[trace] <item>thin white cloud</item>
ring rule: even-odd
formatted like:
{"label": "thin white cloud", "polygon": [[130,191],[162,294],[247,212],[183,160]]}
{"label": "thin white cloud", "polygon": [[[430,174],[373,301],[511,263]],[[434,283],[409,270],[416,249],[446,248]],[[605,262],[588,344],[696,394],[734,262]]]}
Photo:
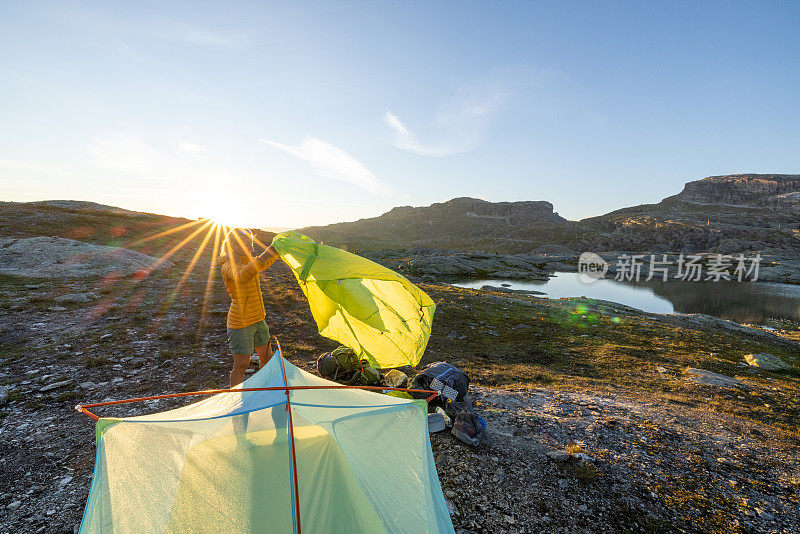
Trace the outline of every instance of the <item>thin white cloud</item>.
{"label": "thin white cloud", "polygon": [[467,148],[460,150],[448,145],[423,145],[417,139],[391,111],[387,111],[383,117],[384,122],[394,130],[394,136],[393,145],[398,148],[410,151],[420,155],[429,156],[443,156],[465,151]]}
{"label": "thin white cloud", "polygon": [[204,151],[205,147],[188,143],[180,143],[176,151],[175,144],[164,140],[149,141],[131,133],[111,131],[92,139],[86,149],[88,158],[83,162],[94,168],[132,176],[150,183],[159,183],[165,181],[196,187],[214,183],[218,180],[220,170],[215,168],[215,163],[196,156]]}
{"label": "thin white cloud", "polygon": [[228,48],[237,48],[243,45],[243,39],[238,35],[210,29],[193,26],[182,23],[169,23],[149,32],[149,36],[156,39],[180,42],[195,45]]}
{"label": "thin white cloud", "polygon": [[391,110],[384,113],[382,119],[393,131],[392,144],[398,148],[410,151],[423,156],[444,156],[466,152],[475,148],[480,144],[495,114],[503,108],[512,93],[527,82],[528,73],[514,73],[496,77],[487,81],[465,85],[458,90],[450,100],[440,106],[430,124],[431,136],[437,136],[442,140],[435,143],[422,142]]}
{"label": "thin white cloud", "polygon": [[83,31],[90,31],[94,33],[104,33],[112,39],[145,38],[209,47],[232,48],[240,48],[246,41],[244,32],[197,26],[190,24],[179,18],[170,19],[158,16],[152,16],[145,22],[117,15],[112,15],[91,9],[71,9],[65,6],[50,9],[48,15],[61,23]]}
{"label": "thin white cloud", "polygon": [[19,81],[32,85],[41,87],[42,83],[38,80],[26,74],[10,68],[4,65],[0,64],[0,73],[6,81],[12,80]]}
{"label": "thin white cloud", "polygon": [[0,158],[0,168],[3,168],[15,171],[22,171],[64,176],[75,176],[79,174],[60,165],[33,161],[13,159],[4,158]]}
{"label": "thin white cloud", "polygon": [[197,153],[206,152],[206,147],[202,145],[185,142],[181,142],[178,148],[178,153]]}
{"label": "thin white cloud", "polygon": [[173,166],[170,158],[138,136],[122,132],[110,132],[102,136],[92,139],[87,148],[88,160],[91,165],[113,171],[136,175],[156,175],[164,173]]}
{"label": "thin white cloud", "polygon": [[330,179],[347,182],[374,193],[384,192],[385,188],[372,172],[353,156],[327,142],[308,136],[298,145],[289,145],[263,139],[259,141],[279,149],[309,163],[316,174]]}

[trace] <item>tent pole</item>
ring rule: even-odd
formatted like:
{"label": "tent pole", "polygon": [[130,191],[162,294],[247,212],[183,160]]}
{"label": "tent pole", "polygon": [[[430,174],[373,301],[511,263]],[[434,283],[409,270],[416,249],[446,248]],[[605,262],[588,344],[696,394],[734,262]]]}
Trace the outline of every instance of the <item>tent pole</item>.
{"label": "tent pole", "polygon": [[439,395],[437,391],[402,388],[396,388],[380,386],[338,385],[300,386],[283,386],[252,388],[239,388],[217,389],[176,393],[118,400],[80,405],[75,406],[76,411],[92,416],[86,408],[91,408],[146,401],[191,396],[213,395],[223,393],[237,393],[267,391],[319,390],[360,389],[370,391],[399,391],[411,393],[420,393],[431,394],[425,399],[429,402]]}
{"label": "tent pole", "polygon": [[[285,390],[286,397],[288,420],[288,429],[292,460],[292,469],[293,475],[296,524],[296,533],[301,534],[301,524],[299,498],[299,491],[297,471],[293,423],[290,396],[290,389]],[[284,380],[284,385],[288,387],[288,383],[280,344],[277,338],[273,336],[276,342]]]}

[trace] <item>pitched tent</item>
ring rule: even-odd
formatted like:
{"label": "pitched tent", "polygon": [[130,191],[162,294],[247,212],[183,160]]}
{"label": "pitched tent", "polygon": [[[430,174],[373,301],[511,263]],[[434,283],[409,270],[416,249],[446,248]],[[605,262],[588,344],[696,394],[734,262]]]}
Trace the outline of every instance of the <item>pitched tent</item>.
{"label": "pitched tent", "polygon": [[335,340],[353,349],[360,358],[368,360],[372,367],[391,368],[406,365],[416,366],[423,354],[430,335],[433,315],[436,307],[431,298],[401,275],[370,260],[340,249],[317,243],[308,237],[296,232],[285,232],[275,236],[272,244],[292,270],[308,300],[320,334]]}
{"label": "pitched tent", "polygon": [[[305,532],[454,532],[432,457],[427,427],[427,410],[423,403],[355,389],[292,389],[289,412],[285,390],[222,393],[179,409],[144,416],[98,420],[95,470],[80,532],[300,532],[300,525]],[[337,385],[296,368],[276,352],[270,363],[239,387],[328,386]],[[295,450],[296,466],[293,470],[291,447]],[[294,436],[289,438],[289,416]],[[298,504],[300,521],[294,516]]]}

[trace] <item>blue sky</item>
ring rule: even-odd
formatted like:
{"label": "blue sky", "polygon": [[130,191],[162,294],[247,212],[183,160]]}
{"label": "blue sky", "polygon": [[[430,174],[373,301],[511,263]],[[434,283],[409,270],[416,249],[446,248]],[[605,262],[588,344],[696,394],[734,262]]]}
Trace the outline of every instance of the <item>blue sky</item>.
{"label": "blue sky", "polygon": [[133,209],[193,217],[214,216],[238,225],[295,227],[376,216],[397,205],[425,205],[461,195],[492,200],[548,200],[566,218],[577,219],[659,199],[680,191],[684,182],[711,175],[738,172],[800,172],[800,3],[670,2],[340,2],[2,2],[0,15],[0,200],[84,199]]}

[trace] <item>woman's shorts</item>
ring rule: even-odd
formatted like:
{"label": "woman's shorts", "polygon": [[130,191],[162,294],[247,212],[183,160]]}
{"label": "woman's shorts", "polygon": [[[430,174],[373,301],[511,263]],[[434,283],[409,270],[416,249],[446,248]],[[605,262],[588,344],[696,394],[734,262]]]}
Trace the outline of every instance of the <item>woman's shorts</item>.
{"label": "woman's shorts", "polygon": [[252,355],[256,347],[264,346],[268,343],[270,338],[269,329],[264,319],[252,325],[238,329],[227,329],[229,344],[231,350],[233,354]]}

